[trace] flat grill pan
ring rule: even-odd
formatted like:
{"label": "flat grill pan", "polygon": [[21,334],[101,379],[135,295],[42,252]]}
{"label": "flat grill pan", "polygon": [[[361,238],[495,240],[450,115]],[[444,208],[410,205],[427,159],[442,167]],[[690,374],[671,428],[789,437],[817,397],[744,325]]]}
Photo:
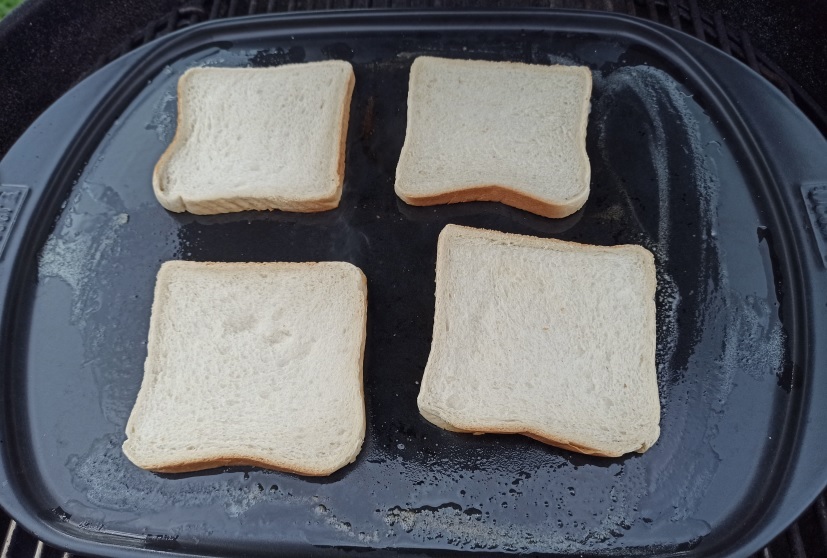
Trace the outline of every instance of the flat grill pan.
{"label": "flat grill pan", "polygon": [[[453,551],[731,556],[757,550],[796,517],[826,484],[827,456],[820,445],[827,430],[825,358],[827,290],[823,246],[827,208],[827,142],[797,109],[754,72],[704,44],[660,26],[617,15],[545,11],[541,12],[384,12],[265,16],[205,24],[176,33],[112,63],[79,85],[44,114],[0,164],[2,334],[0,504],[41,539],[74,551],[105,556],[142,556],[154,550],[182,556],[335,554],[358,548],[428,554]],[[431,343],[436,236],[448,222],[595,244],[637,243],[657,254],[658,376],[663,409],[660,442],[647,453],[616,459],[594,458],[556,449],[521,436],[469,436],[442,431],[418,416],[415,400]],[[176,258],[209,261],[349,261],[362,268],[368,277],[369,311],[364,373],[369,432],[357,462],[328,478],[310,479],[253,468],[226,468],[193,474],[157,475],[137,469],[121,455],[124,427],[141,380],[154,277],[161,262]],[[415,208],[395,198],[392,179],[404,137],[407,78],[412,59],[422,54],[538,63],[586,64],[593,70],[594,88],[587,143],[592,169],[592,193],[584,209],[564,220],[550,220],[490,202]],[[350,60],[357,72],[348,139],[344,195],[339,209],[315,215],[256,212],[210,216],[168,214],[154,200],[150,185],[151,169],[175,132],[175,82],[192,66],[265,66],[330,58]]]}

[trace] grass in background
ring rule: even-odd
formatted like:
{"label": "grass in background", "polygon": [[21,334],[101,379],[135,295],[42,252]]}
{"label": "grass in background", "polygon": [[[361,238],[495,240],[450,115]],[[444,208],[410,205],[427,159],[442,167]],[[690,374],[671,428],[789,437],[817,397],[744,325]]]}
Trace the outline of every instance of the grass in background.
{"label": "grass in background", "polygon": [[0,0],[0,19],[6,16],[9,12],[24,0]]}

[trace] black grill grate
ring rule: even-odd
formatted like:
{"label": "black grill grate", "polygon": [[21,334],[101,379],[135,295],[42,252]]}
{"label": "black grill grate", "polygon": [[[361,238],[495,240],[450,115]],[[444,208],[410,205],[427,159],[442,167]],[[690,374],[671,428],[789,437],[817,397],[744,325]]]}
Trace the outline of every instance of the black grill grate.
{"label": "black grill grate", "polygon": [[38,540],[20,527],[17,522],[4,516],[4,521],[0,521],[0,525],[6,525],[2,546],[0,549],[0,558],[17,558],[21,557],[44,558],[80,558],[69,553],[46,546],[43,542]]}
{"label": "black grill grate", "polygon": [[[748,64],[778,88],[792,101],[827,135],[827,112],[798,84],[764,53],[753,47],[748,33],[726,26],[719,10],[711,17],[701,11],[696,0],[518,0],[509,3],[509,7],[580,8],[623,13],[652,20],[691,34]],[[484,0],[191,0],[161,20],[152,23],[145,28],[137,31],[115,50],[99,59],[95,69],[147,42],[177,29],[208,20],[257,14],[299,11],[343,9],[398,8],[434,7],[445,8],[481,8],[501,4]]]}
{"label": "black grill grate", "polygon": [[[754,47],[747,32],[726,26],[720,10],[711,16],[702,12],[696,0],[513,0],[506,3],[509,7],[554,8],[574,8],[616,12],[648,19],[691,34],[746,63],[780,90],[807,115],[822,132],[827,136],[827,112],[798,84],[764,53]],[[178,29],[209,20],[257,14],[338,9],[414,8],[434,7],[447,9],[504,7],[502,0],[190,0],[162,18],[133,33],[120,46],[98,60],[92,71],[138,47]],[[787,530],[756,554],[753,558],[808,558],[827,557],[827,499],[825,493]],[[0,534],[5,533],[0,551],[0,558],[82,558],[46,545],[21,528],[18,524],[0,511]]]}

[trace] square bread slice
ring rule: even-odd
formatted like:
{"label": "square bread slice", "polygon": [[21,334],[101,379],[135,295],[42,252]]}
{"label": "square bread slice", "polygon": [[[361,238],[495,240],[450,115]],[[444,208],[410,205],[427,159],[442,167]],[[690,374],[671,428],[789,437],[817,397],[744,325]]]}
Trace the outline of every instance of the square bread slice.
{"label": "square bread slice", "polygon": [[344,262],[306,263],[213,263],[174,261],[164,263],[158,274],[149,330],[148,351],[142,385],[126,428],[125,454],[136,466],[158,472],[185,472],[230,465],[251,465],[312,476],[327,475],[354,461],[363,443],[365,427],[362,369],[366,321],[366,279],[359,268]]}
{"label": "square bread slice", "polygon": [[660,406],[655,364],[655,268],[652,254],[642,247],[629,245],[603,247],[448,225],[439,236],[436,272],[436,305],[432,346],[418,398],[419,410],[428,421],[448,430],[477,433],[517,433],[581,453],[610,456],[646,451],[659,437]]}
{"label": "square bread slice", "polygon": [[410,74],[406,135],[396,172],[395,191],[400,198],[411,205],[429,205],[473,201],[496,201],[547,217],[565,217],[582,208],[589,194],[590,168],[585,141],[591,91],[591,72],[584,67],[530,65],[521,63],[455,60],[420,56],[414,61]]}
{"label": "square bread slice", "polygon": [[184,73],[178,84],[178,122],[175,137],[156,165],[153,177],[153,188],[160,203],[169,211],[213,214],[249,210],[279,210],[299,212],[324,211],[338,207],[343,183],[346,139],[351,98],[355,81],[352,65],[343,61],[325,61],[268,68],[193,68]]}

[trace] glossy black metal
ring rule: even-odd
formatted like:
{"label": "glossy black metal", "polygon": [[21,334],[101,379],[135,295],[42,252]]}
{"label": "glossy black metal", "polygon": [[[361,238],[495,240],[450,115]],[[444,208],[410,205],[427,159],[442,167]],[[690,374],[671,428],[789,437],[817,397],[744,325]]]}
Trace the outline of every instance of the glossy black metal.
{"label": "glossy black metal", "polygon": [[[347,548],[402,548],[414,553],[465,550],[635,554],[653,552],[727,556],[757,550],[790,523],[825,486],[825,458],[820,448],[827,417],[816,401],[825,396],[825,272],[806,204],[827,179],[823,137],[785,97],[745,67],[691,37],[622,16],[544,11],[507,13],[345,13],[239,19],[190,28],[137,50],[90,77],[43,115],[0,164],[0,181],[13,192],[26,188],[0,267],[2,306],[2,505],[45,541],[79,552],[128,557],[153,549],[199,555],[340,552]],[[663,408],[662,441],[645,455],[612,460],[583,457],[516,436],[471,437],[441,431],[418,417],[415,399],[431,336],[435,235],[449,222],[600,244],[640,243],[658,254],[659,374]],[[369,427],[365,448],[356,463],[330,478],[312,480],[254,469],[230,469],[191,475],[154,475],[134,468],[120,453],[123,427],[140,381],[153,279],[160,261],[172,258],[235,261],[346,259],[362,267],[368,277],[370,310],[365,374]],[[562,221],[548,220],[491,203],[413,209],[393,196],[393,172],[404,135],[407,71],[414,56],[423,54],[590,65],[596,79],[587,145],[592,164],[592,196],[583,211]],[[169,214],[157,205],[148,184],[152,166],[170,138],[175,118],[174,86],[178,75],[190,64],[267,65],[332,57],[352,60],[357,74],[348,143],[345,192],[340,208],[324,214],[249,213],[209,217]]]}

